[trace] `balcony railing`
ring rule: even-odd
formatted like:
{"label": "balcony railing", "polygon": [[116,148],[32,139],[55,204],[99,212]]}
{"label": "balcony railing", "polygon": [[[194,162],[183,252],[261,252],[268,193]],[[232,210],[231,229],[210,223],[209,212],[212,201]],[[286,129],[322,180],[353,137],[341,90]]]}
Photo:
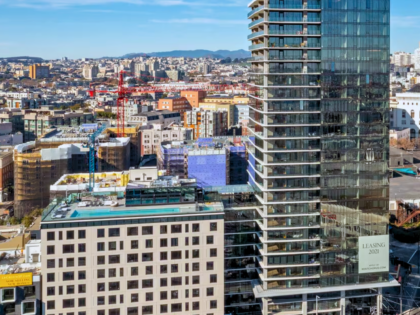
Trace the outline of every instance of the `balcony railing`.
{"label": "balcony railing", "polygon": [[264,9],[266,7],[263,5],[261,6],[260,6],[254,9],[248,13],[248,18],[254,14]]}
{"label": "balcony railing", "polygon": [[311,4],[307,5],[302,5],[284,4],[268,4],[269,8],[276,9],[300,9],[305,10],[310,9],[308,10],[317,9],[321,9],[321,6],[319,5],[315,5]]}
{"label": "balcony railing", "polygon": [[264,18],[260,18],[260,19],[254,21],[250,23],[249,24],[248,26],[249,28],[254,26],[260,23],[265,21],[265,20]]}
{"label": "balcony railing", "polygon": [[302,42],[303,43],[295,44],[285,44],[281,45],[274,43],[270,43],[268,44],[268,48],[303,48],[307,47],[312,48],[317,48],[321,47],[321,43],[310,44]]}
{"label": "balcony railing", "polygon": [[298,22],[302,23],[311,22],[321,22],[321,18],[299,18],[281,17],[269,17],[269,21],[274,22]]}
{"label": "balcony railing", "polygon": [[263,43],[261,44],[256,44],[249,46],[249,50],[253,50],[261,48],[264,48],[264,44]]}
{"label": "balcony railing", "polygon": [[269,30],[269,34],[272,35],[296,35],[300,36],[305,35],[319,35],[322,33],[319,31],[306,31],[308,30],[298,31],[280,30]]}
{"label": "balcony railing", "polygon": [[256,56],[249,58],[249,61],[260,61],[264,60],[264,56]]}
{"label": "balcony railing", "polygon": [[256,32],[248,35],[248,39],[251,39],[259,36],[264,35],[264,31],[259,31],[261,32]]}

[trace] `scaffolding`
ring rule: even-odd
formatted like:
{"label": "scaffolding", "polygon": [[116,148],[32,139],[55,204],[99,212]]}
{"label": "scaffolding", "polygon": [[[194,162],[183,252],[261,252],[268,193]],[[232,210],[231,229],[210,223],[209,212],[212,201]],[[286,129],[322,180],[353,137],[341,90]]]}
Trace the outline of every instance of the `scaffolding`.
{"label": "scaffolding", "polygon": [[178,176],[181,178],[188,178],[188,148],[184,146],[174,147],[162,145],[158,147],[157,154],[157,162],[159,170],[166,170],[166,175],[174,176]]}
{"label": "scaffolding", "polygon": [[[89,171],[88,164],[88,138],[94,130],[84,131],[78,128],[60,128],[46,134],[38,140],[22,144],[15,147],[14,152],[15,210],[15,216],[20,218],[34,209],[48,206],[50,193],[50,185],[54,184],[62,175]],[[111,138],[109,134],[103,132],[97,139],[95,144],[96,152],[95,157],[97,161],[95,171],[121,171],[128,170],[130,166],[130,138]]]}

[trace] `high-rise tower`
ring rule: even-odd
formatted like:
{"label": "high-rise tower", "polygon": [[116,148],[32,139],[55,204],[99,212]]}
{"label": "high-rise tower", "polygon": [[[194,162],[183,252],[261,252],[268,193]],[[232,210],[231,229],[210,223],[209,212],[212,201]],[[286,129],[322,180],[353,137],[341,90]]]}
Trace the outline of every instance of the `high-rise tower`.
{"label": "high-rise tower", "polygon": [[251,41],[253,102],[250,112],[250,182],[258,192],[260,220],[260,279],[254,283],[255,298],[261,298],[262,314],[288,313],[299,314],[315,313],[318,309],[329,310],[329,314],[357,314],[353,309],[381,306],[381,288],[394,285],[389,280],[389,245],[387,224],[389,191],[388,186],[387,164],[389,152],[388,136],[389,78],[389,30],[390,0],[253,0],[249,5],[252,11],[248,15]]}

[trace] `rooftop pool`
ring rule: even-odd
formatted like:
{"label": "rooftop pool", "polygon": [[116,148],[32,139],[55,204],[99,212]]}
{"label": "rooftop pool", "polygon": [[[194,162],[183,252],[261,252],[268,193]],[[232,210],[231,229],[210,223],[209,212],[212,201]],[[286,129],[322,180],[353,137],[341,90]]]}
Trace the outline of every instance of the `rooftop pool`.
{"label": "rooftop pool", "polygon": [[118,210],[108,209],[86,210],[76,210],[71,214],[70,218],[83,218],[104,217],[125,216],[146,215],[163,214],[176,213],[180,212],[180,208],[167,208],[163,209],[143,210],[138,209],[132,210]]}

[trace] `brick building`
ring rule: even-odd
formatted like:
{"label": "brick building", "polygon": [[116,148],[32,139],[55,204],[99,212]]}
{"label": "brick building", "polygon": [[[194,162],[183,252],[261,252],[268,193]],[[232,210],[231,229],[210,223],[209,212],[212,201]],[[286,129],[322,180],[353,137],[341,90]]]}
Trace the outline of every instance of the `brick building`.
{"label": "brick building", "polygon": [[188,101],[191,106],[194,107],[199,107],[199,103],[202,102],[207,95],[207,92],[205,91],[182,91],[181,93],[181,97],[185,97]]}
{"label": "brick building", "polygon": [[191,110],[193,108],[192,107],[186,97],[169,97],[168,98],[160,99],[158,103],[158,109],[161,110],[168,110],[174,112],[179,112],[181,115],[186,112]]}

